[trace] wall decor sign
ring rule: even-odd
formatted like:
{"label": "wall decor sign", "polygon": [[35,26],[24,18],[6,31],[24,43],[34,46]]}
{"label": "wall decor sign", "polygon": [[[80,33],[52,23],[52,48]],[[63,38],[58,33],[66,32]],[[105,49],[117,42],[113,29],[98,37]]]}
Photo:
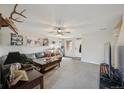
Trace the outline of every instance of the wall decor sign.
{"label": "wall decor sign", "polygon": [[11,33],[11,43],[10,41],[11,45],[15,46],[19,46],[23,45],[23,37],[24,36],[20,35],[14,33]]}

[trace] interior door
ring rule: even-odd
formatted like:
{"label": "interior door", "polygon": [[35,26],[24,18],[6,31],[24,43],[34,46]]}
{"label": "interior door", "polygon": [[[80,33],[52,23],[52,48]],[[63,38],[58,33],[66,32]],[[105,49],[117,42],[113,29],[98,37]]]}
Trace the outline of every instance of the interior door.
{"label": "interior door", "polygon": [[72,40],[67,40],[65,43],[65,56],[73,57],[73,49]]}
{"label": "interior door", "polygon": [[74,44],[75,42],[74,47],[75,50],[74,51],[75,56],[73,57],[81,57],[81,51],[82,53],[81,49],[82,50],[81,40],[75,40]]}

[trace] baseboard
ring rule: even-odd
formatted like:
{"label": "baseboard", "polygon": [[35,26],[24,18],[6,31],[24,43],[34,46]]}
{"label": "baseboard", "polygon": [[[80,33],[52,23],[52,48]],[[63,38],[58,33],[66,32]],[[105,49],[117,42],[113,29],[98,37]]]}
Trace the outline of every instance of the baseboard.
{"label": "baseboard", "polygon": [[81,60],[81,57],[76,57],[64,56],[65,57],[74,59],[78,59]]}
{"label": "baseboard", "polygon": [[80,62],[90,63],[98,65],[100,65],[100,63],[96,63],[91,61],[87,61],[84,60]]}

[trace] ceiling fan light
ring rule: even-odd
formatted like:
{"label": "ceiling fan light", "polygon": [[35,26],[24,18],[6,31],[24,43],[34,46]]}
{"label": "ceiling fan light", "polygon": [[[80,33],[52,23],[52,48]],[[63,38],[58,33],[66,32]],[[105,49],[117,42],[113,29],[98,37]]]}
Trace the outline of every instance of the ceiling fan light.
{"label": "ceiling fan light", "polygon": [[61,33],[63,31],[60,29],[58,29],[58,32]]}

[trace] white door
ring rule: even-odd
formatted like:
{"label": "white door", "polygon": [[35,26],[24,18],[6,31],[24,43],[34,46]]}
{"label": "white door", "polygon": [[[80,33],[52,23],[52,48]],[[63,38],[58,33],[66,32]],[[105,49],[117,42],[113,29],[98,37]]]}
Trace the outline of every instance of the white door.
{"label": "white door", "polygon": [[65,56],[72,57],[73,57],[73,45],[72,40],[67,40],[65,43]]}
{"label": "white door", "polygon": [[82,53],[81,49],[82,51],[81,47],[82,45],[81,44],[81,40],[75,40],[74,44],[75,42],[74,47],[74,55],[75,53],[74,57],[81,57],[81,51]]}
{"label": "white door", "polygon": [[72,57],[81,57],[80,47],[81,45],[81,40],[74,39],[72,40],[66,40],[65,45],[65,56]]}

